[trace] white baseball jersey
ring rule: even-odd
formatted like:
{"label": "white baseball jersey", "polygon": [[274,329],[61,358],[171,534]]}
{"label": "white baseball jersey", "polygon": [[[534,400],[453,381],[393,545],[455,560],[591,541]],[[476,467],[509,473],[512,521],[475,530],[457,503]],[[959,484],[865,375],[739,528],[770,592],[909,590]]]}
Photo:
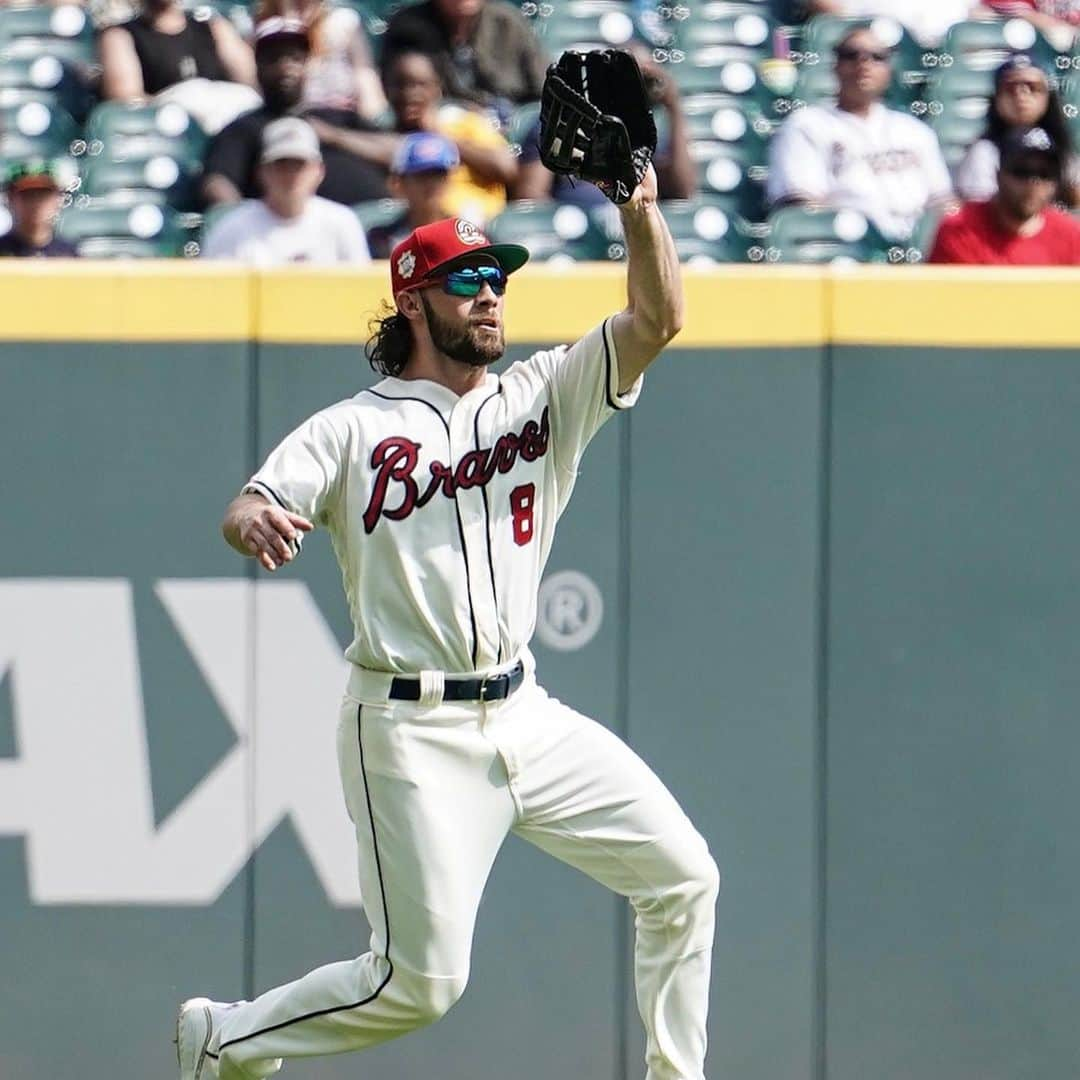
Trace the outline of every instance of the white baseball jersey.
{"label": "white baseball jersey", "polygon": [[936,137],[928,125],[908,114],[876,104],[865,118],[829,105],[809,105],[791,114],[775,135],[770,148],[768,198],[772,204],[794,196],[862,212],[888,238],[907,239],[930,202],[946,200],[952,193],[951,180]]}
{"label": "white baseball jersey", "polygon": [[205,258],[235,258],[260,266],[284,265],[298,263],[363,265],[371,261],[365,233],[357,218],[349,208],[318,196],[311,196],[299,217],[289,220],[277,217],[262,200],[246,200],[226,213],[208,232],[202,253]]}
{"label": "white baseball jersey", "polygon": [[246,487],[327,528],[341,569],[356,634],[345,656],[359,667],[392,673],[487,671],[515,660],[526,647],[534,631],[538,588],[558,520],[572,492],[582,451],[607,418],[637,401],[641,379],[621,397],[610,318],[572,346],[538,352],[461,397],[434,381],[391,378],[319,412],[284,439]]}

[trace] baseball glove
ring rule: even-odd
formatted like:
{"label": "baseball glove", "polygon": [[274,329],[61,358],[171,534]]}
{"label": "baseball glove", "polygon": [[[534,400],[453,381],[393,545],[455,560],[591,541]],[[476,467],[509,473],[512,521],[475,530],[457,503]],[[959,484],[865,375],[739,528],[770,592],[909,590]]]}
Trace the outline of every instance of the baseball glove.
{"label": "baseball glove", "polygon": [[594,182],[616,205],[627,202],[644,176],[655,152],[657,135],[640,69],[632,55],[619,49],[587,52],[566,51],[548,70],[542,90],[539,149],[541,161],[550,171]]}

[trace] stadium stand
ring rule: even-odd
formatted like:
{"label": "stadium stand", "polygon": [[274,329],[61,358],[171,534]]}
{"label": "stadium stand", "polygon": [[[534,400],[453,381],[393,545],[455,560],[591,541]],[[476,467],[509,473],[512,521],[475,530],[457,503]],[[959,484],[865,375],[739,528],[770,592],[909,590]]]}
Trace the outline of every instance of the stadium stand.
{"label": "stadium stand", "polygon": [[[919,231],[904,249],[880,244],[870,228],[855,241],[836,233],[836,212],[786,208],[767,218],[763,195],[770,139],[785,116],[807,103],[827,101],[835,91],[832,55],[837,40],[855,20],[825,15],[798,22],[799,4],[784,0],[705,0],[695,3],[654,0],[525,0],[517,4],[551,55],[569,47],[612,47],[642,41],[679,86],[700,192],[699,199],[667,204],[667,216],[684,261],[816,261],[832,258],[898,262],[918,258],[928,239]],[[207,137],[177,106],[95,104],[95,79],[100,75],[90,6],[19,2],[0,6],[0,166],[28,157],[71,158],[79,168],[72,205],[64,212],[61,232],[74,238],[83,255],[191,254],[198,205],[196,188]],[[982,18],[954,25],[937,48],[922,47],[897,23],[877,20],[877,31],[892,36],[896,74],[887,104],[912,111],[935,130],[950,167],[955,167],[970,144],[983,133],[994,69],[1013,51],[1024,50],[1055,75],[1070,130],[1080,140],[1080,46],[1062,53],[1028,21],[1012,18]],[[491,224],[491,233],[534,245],[537,260],[621,257],[596,214],[570,206],[513,203]],[[377,53],[388,19],[407,0],[334,0],[358,13]],[[211,7],[249,34],[254,0],[191,0],[189,8]],[[515,108],[503,132],[517,146],[537,118],[536,103]],[[361,222],[373,226],[398,212],[391,199],[356,207]],[[850,220],[841,218],[841,231],[853,236]]]}

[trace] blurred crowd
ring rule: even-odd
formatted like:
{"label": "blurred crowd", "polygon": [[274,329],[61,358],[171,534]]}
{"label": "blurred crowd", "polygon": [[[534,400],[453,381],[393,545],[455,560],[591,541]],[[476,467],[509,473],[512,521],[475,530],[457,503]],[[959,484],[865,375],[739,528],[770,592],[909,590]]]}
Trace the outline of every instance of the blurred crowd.
{"label": "blurred crowd", "polygon": [[623,255],[617,217],[595,187],[550,174],[538,157],[539,97],[547,64],[565,48],[627,47],[637,57],[658,120],[658,190],[685,262],[861,261],[1080,265],[1080,168],[1073,144],[1080,103],[1080,0],[705,0],[684,4],[638,0],[420,0],[222,0],[188,7],[180,0],[27,3],[0,2],[0,165],[4,176],[0,256],[198,255],[257,263],[360,263],[383,258],[411,228],[451,214],[471,219],[496,237],[526,242],[540,260],[617,259]]}

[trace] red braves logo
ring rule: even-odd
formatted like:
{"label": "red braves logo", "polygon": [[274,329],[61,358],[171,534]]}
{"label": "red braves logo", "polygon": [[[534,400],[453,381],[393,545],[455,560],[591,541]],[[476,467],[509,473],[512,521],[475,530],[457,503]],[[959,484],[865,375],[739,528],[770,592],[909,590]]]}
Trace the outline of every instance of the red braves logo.
{"label": "red braves logo", "polygon": [[[429,465],[430,477],[422,491],[415,475],[422,445],[403,436],[391,436],[379,442],[372,451],[371,463],[375,476],[368,505],[363,515],[365,532],[370,535],[381,517],[396,521],[405,519],[415,510],[427,504],[441,488],[444,497],[453,498],[458,490],[487,485],[495,474],[510,472],[518,458],[529,463],[547,454],[549,439],[549,416],[545,407],[539,423],[534,420],[526,421],[519,434],[511,432],[500,436],[493,447],[467,452],[453,469],[438,460]],[[401,500],[389,508],[386,504],[393,485],[400,489]]]}

